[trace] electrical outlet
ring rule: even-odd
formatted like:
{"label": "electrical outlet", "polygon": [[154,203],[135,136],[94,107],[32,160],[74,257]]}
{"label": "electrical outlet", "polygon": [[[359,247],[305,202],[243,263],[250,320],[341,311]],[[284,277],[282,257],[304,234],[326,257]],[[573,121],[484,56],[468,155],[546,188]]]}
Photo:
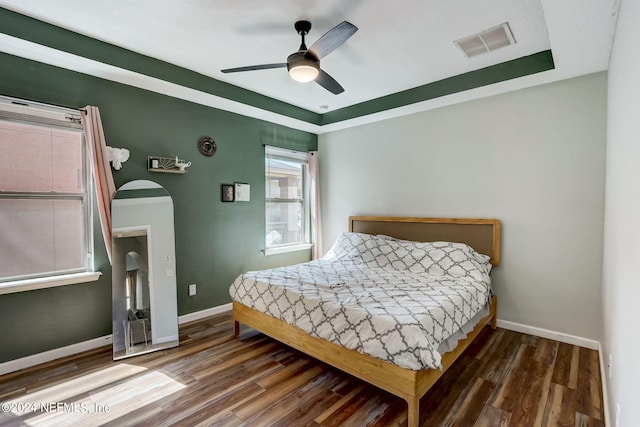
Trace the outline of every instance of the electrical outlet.
{"label": "electrical outlet", "polygon": [[608,368],[608,378],[611,379],[612,371],[612,354],[609,354],[609,360],[607,368]]}
{"label": "electrical outlet", "polygon": [[188,292],[189,296],[195,296],[196,294],[196,284],[194,283],[195,284],[190,284],[188,290],[189,288]]}

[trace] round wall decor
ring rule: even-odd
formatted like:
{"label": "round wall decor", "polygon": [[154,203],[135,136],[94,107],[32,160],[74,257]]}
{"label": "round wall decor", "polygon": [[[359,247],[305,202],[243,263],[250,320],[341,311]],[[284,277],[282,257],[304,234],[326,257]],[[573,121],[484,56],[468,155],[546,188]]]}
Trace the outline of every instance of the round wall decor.
{"label": "round wall decor", "polygon": [[203,156],[210,157],[214,155],[217,149],[216,143],[211,137],[205,136],[200,138],[198,142],[198,150]]}

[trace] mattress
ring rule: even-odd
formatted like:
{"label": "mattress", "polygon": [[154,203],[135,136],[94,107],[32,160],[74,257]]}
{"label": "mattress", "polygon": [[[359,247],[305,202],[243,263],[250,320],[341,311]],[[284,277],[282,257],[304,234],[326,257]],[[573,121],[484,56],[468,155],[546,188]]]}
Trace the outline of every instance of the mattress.
{"label": "mattress", "polygon": [[441,352],[449,349],[459,337],[463,337],[484,314],[491,294],[489,257],[477,253],[465,244],[446,242],[420,243],[358,233],[343,233],[324,258],[301,264],[245,273],[238,277],[230,287],[230,295],[234,301],[295,326],[311,335],[380,359],[408,369],[441,369]]}

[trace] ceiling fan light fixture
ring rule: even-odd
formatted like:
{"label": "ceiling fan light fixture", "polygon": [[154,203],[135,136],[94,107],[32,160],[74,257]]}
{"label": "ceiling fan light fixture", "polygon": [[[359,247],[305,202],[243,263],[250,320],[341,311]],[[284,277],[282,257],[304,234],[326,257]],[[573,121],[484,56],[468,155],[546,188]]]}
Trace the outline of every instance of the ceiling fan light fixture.
{"label": "ceiling fan light fixture", "polygon": [[318,68],[313,66],[305,65],[299,65],[289,70],[289,74],[292,79],[299,82],[309,82],[315,80],[319,73]]}
{"label": "ceiling fan light fixture", "polygon": [[287,66],[290,77],[296,81],[305,83],[315,80],[319,73],[320,68],[319,65],[319,61],[312,58],[307,57],[303,51],[299,51],[289,56],[287,60]]}

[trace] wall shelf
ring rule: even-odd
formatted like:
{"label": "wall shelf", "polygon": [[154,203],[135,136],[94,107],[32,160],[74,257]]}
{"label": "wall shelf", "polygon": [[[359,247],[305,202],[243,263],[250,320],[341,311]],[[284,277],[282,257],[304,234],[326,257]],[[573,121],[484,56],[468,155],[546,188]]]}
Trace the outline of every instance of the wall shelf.
{"label": "wall shelf", "polygon": [[[176,158],[171,158],[156,156],[148,156],[148,171],[162,173],[184,174],[188,172],[186,167],[182,168],[182,169],[175,165],[177,160],[182,163],[186,163],[184,160]],[[188,165],[192,164],[189,161]]]}
{"label": "wall shelf", "polygon": [[185,170],[173,169],[153,168],[148,168],[148,171],[162,173],[184,174],[187,173],[187,171]]}

